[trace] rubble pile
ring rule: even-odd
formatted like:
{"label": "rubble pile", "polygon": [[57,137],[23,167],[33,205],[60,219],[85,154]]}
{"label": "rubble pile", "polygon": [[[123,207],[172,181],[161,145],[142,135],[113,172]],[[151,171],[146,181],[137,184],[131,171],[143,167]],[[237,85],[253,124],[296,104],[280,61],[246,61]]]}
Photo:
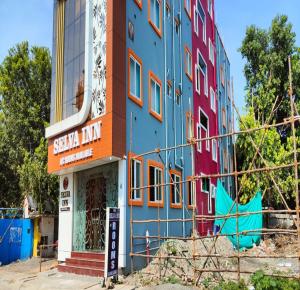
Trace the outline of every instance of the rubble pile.
{"label": "rubble pile", "polygon": [[[211,285],[221,280],[233,280],[237,278],[237,274],[233,272],[237,270],[237,258],[224,258],[224,256],[233,256],[237,254],[229,240],[225,237],[219,236],[216,242],[214,238],[197,239],[185,241],[181,240],[169,240],[163,243],[148,266],[142,270],[129,277],[136,286],[150,286],[160,284],[163,282],[172,283],[178,283],[186,285],[192,285],[193,281],[198,278],[200,272],[195,271],[195,269],[201,270],[202,269],[213,271],[203,272],[199,281],[203,286],[208,280]],[[241,271],[245,270],[254,272],[261,269],[268,273],[272,273],[275,271],[289,271],[286,266],[288,263],[292,268],[294,263],[287,259],[280,260],[268,257],[259,259],[258,257],[280,254],[288,256],[295,247],[296,240],[292,237],[282,236],[277,236],[273,239],[269,238],[261,241],[260,245],[255,246],[251,249],[240,252],[240,256],[253,256],[253,258],[245,257],[241,260]],[[219,273],[216,269],[224,269],[233,271],[227,273],[223,272]],[[210,252],[215,256],[206,258],[211,248],[214,249]],[[198,257],[193,259],[193,255]]]}

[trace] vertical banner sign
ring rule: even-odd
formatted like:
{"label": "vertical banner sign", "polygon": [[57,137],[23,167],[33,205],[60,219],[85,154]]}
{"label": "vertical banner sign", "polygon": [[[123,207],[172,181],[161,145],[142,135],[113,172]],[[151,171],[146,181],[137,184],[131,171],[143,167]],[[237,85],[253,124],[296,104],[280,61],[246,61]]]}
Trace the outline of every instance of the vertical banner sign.
{"label": "vertical banner sign", "polygon": [[118,208],[112,208],[108,207],[107,209],[106,216],[106,241],[105,245],[106,249],[105,262],[105,277],[117,276],[118,272],[118,264],[119,242],[119,227],[120,213],[120,209]]}

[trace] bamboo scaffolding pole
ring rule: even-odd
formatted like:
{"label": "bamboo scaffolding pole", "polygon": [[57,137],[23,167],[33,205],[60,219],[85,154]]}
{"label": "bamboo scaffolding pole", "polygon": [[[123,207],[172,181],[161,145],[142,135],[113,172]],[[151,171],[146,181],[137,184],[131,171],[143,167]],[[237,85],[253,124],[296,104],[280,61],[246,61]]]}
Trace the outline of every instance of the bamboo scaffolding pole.
{"label": "bamboo scaffolding pole", "polygon": [[[236,172],[220,174],[197,175],[193,177],[193,180],[200,180],[204,178],[217,178],[234,176],[235,174],[239,175],[243,175],[246,173],[251,174],[249,173],[254,173],[265,172],[274,171],[282,169],[286,169],[294,167],[296,165],[293,163],[289,163],[291,164],[287,164],[274,166],[259,168],[257,168],[249,170],[244,170]],[[185,180],[172,183],[163,183],[159,185],[150,185],[134,188],[131,189],[133,190],[146,189],[156,187],[165,186],[169,186],[175,184],[181,184],[186,183],[190,181],[190,178],[189,180]],[[297,162],[297,166],[300,166],[300,162]]]}
{"label": "bamboo scaffolding pole", "polygon": [[[230,213],[234,206],[235,203],[237,208],[238,206],[238,197],[241,190],[241,187],[238,191],[238,179],[237,181],[238,175],[237,171],[236,156],[236,148],[235,146],[236,142],[234,142],[234,151],[235,165],[234,172],[230,173],[235,177],[235,185],[237,200],[233,202],[231,207],[228,213]],[[246,171],[248,172],[250,171],[254,164],[255,159],[259,151],[259,147],[256,147],[256,151],[254,156],[253,157],[248,170]],[[218,238],[218,236],[217,235],[214,242],[209,251],[209,254],[211,254],[212,250],[214,247]],[[234,96],[233,85],[232,88],[232,99],[231,97],[232,106],[234,106]],[[226,222],[225,219],[220,229],[220,233],[221,232]],[[232,113],[232,119],[234,123],[234,121],[235,115],[234,117],[234,110]],[[201,272],[197,280],[197,285],[201,277]],[[203,268],[205,267],[208,260],[207,258],[204,263]],[[238,258],[238,269],[240,269],[239,264],[240,266],[239,260]],[[273,106],[271,114],[273,114],[274,108],[274,106]],[[238,271],[238,281],[240,277],[240,274]],[[239,239],[237,236],[238,244],[238,248],[239,246]],[[238,111],[236,107],[234,107],[237,112],[238,114]],[[238,230],[238,224],[236,226]],[[238,219],[237,222],[238,223]]]}
{"label": "bamboo scaffolding pole", "polygon": [[[239,233],[242,235],[246,235],[252,233],[259,233],[262,235],[271,235],[276,233],[277,234],[292,234],[297,235],[297,230],[283,229],[276,229],[260,228],[262,229],[257,229],[240,231]],[[207,239],[212,239],[218,237],[224,236],[225,237],[236,235],[236,232],[232,232],[230,233],[213,235],[209,236],[189,237],[169,236],[160,236],[161,241],[162,240],[174,240],[193,241]],[[154,238],[159,238],[159,236],[157,235],[146,236],[142,235],[133,236],[133,239],[139,239]]]}
{"label": "bamboo scaffolding pole", "polygon": [[[191,260],[193,259],[198,260],[205,257],[217,258],[228,259],[236,259],[238,255],[231,255],[211,254],[212,255],[204,254],[196,254],[193,256],[189,256],[163,255],[162,254],[161,259],[165,259],[184,260]],[[287,255],[289,256],[283,255],[244,255],[242,252],[240,255],[240,259],[261,259],[280,259],[284,258],[289,259],[298,259],[298,255]],[[143,257],[158,258],[158,256],[156,255],[152,255],[142,254],[138,252],[130,254],[139,257]]]}
{"label": "bamboo scaffolding pole", "polygon": [[[239,281],[242,274],[251,274],[254,272],[248,271],[242,271],[240,261],[245,258],[268,259],[278,259],[282,258],[293,259],[298,259],[299,274],[300,276],[300,232],[298,170],[300,165],[297,158],[298,151],[295,130],[295,123],[300,121],[300,116],[294,113],[296,109],[292,94],[292,87],[290,61],[289,58],[289,70],[290,88],[289,92],[291,107],[291,117],[286,119],[282,122],[274,124],[268,124],[272,118],[274,112],[282,103],[277,104],[278,97],[277,97],[267,122],[262,126],[255,128],[247,128],[243,130],[235,131],[232,125],[232,132],[225,134],[196,139],[192,137],[187,143],[165,148],[160,148],[138,155],[140,157],[185,147],[190,146],[192,158],[195,149],[194,145],[201,141],[224,138],[233,137],[242,134],[249,134],[260,130],[264,130],[263,136],[257,145],[250,134],[250,140],[256,151],[248,170],[237,171],[236,146],[234,141],[234,169],[232,172],[216,174],[210,174],[203,176],[196,175],[192,169],[192,182],[190,179],[177,182],[172,181],[157,185],[145,186],[133,189],[144,189],[152,187],[161,187],[178,184],[184,184],[190,180],[194,186],[196,181],[205,178],[212,178],[235,177],[236,196],[235,199],[227,215],[218,216],[216,215],[200,215],[196,213],[196,193],[193,189],[193,211],[192,218],[184,219],[161,219],[158,208],[158,218],[145,220],[133,220],[131,215],[131,225],[142,223],[150,223],[157,222],[159,225],[158,236],[148,236],[148,238],[157,238],[162,241],[169,240],[175,240],[192,241],[193,245],[192,257],[182,257],[158,255],[154,256],[144,255],[131,252],[130,256],[143,257],[159,258],[159,265],[161,271],[161,259],[192,259],[195,267],[195,261],[201,259],[206,258],[200,270],[194,267],[194,281],[197,286],[203,272],[230,272],[237,273]],[[238,252],[234,255],[223,255],[212,252],[215,247],[218,237],[223,236],[236,236],[239,245],[239,235],[252,235],[256,233],[267,236],[277,234],[294,235],[298,237],[298,250],[297,255],[251,255]],[[241,213],[236,208],[236,213],[231,213],[233,207],[238,205],[239,197],[242,187],[238,188],[238,177],[247,174],[256,174],[264,172],[269,175],[275,187],[279,194],[286,209],[282,210],[274,210],[272,209],[253,212]],[[293,163],[277,165],[269,164],[260,151],[268,129],[281,127],[291,125],[293,137],[293,152],[294,158]],[[272,213],[283,213],[291,215],[294,221],[297,226],[297,230],[283,229],[271,229],[265,228],[239,231],[238,222],[239,217],[257,214],[270,214]],[[295,174],[296,210],[290,209],[284,197],[282,192],[273,175],[275,171],[294,168]],[[192,222],[192,237],[186,237],[170,236],[164,237],[160,235],[160,224],[166,222],[180,222]],[[218,219],[225,219],[217,235],[196,237],[197,221],[208,221]],[[230,258],[238,260],[237,269],[221,269],[220,266],[213,263],[216,269],[212,269],[206,268],[207,259],[222,258],[226,259]],[[196,254],[196,240],[213,239],[213,243],[209,249],[205,247],[207,254]],[[236,218],[236,231],[231,233],[221,234],[225,221],[230,218]],[[257,157],[261,158],[264,167],[255,168],[255,161]],[[236,107],[232,97],[232,105],[243,125],[243,121]],[[135,239],[145,239],[145,236],[132,235],[132,241]],[[196,273],[200,274],[196,282]],[[294,276],[283,275],[287,277],[293,278]],[[296,219],[292,215],[296,213]]]}
{"label": "bamboo scaffolding pole", "polygon": [[[296,274],[294,275],[287,275],[272,273],[273,274],[264,273],[265,276],[273,277],[284,278],[291,279],[295,279],[297,278]],[[220,273],[221,272],[226,273],[226,272],[231,273],[235,273],[236,271],[237,270],[225,269],[221,269]],[[256,273],[253,271],[249,271],[243,270],[242,269],[241,274],[245,274],[250,275]],[[203,273],[204,272],[218,272],[218,270],[214,269],[212,270],[208,269],[204,269]],[[144,272],[143,274],[151,276],[156,276],[155,274],[151,273]],[[201,271],[200,268],[199,271]]]}
{"label": "bamboo scaffolding pole", "polygon": [[[195,220],[202,219],[214,219],[212,220],[219,219],[227,219],[232,218],[238,216],[247,216],[252,215],[263,214],[278,213],[276,214],[282,213],[286,213],[290,214],[298,212],[295,210],[263,210],[261,211],[247,212],[231,213],[233,214],[223,215],[195,215]],[[177,218],[173,219],[160,219],[160,222],[192,222],[193,220],[192,218],[186,219],[180,218]],[[132,220],[132,223],[151,223],[158,222],[158,219],[144,219],[140,220]]]}
{"label": "bamboo scaffolding pole", "polygon": [[[137,155],[136,157],[143,157],[149,155],[156,154],[167,151],[175,150],[179,148],[186,147],[190,146],[191,144],[194,145],[199,142],[215,139],[226,138],[232,136],[244,134],[247,134],[255,132],[262,130],[276,128],[280,127],[284,125],[288,125],[292,123],[291,119],[287,119],[282,122],[274,123],[276,124],[264,125],[259,127],[246,129],[244,130],[234,131],[230,133],[223,134],[210,136],[209,137],[199,138],[194,138],[190,139],[190,141],[186,143],[168,147],[162,148],[157,148],[153,150]],[[300,121],[300,116],[295,116],[294,120],[296,121]]]}
{"label": "bamboo scaffolding pole", "polygon": [[297,141],[295,131],[295,125],[294,106],[292,80],[291,58],[290,56],[289,56],[288,60],[289,68],[289,94],[291,110],[292,130],[293,145],[294,157],[294,165],[295,185],[295,192],[296,204],[297,218],[296,216],[297,222],[298,242],[298,257],[299,255],[298,264],[298,277],[300,280],[300,227],[299,206],[299,191],[298,180],[297,149]]}
{"label": "bamboo scaffolding pole", "polygon": [[[238,183],[237,164],[237,159],[236,154],[237,156],[236,147],[236,142],[233,143],[234,159],[234,170],[235,176],[234,174],[235,184],[235,189],[236,195],[235,199],[236,213],[237,213],[236,218],[236,231],[237,247],[238,251],[237,252],[237,280],[240,282],[240,256],[240,252],[239,229],[239,195],[241,188],[239,191],[238,187]],[[232,87],[232,103],[234,103],[234,95],[233,84]],[[254,156],[252,161],[250,169],[253,166],[255,157]],[[233,118],[232,122],[234,122],[234,111],[233,114]],[[257,148],[255,155],[256,156],[258,150]],[[263,137],[261,140],[261,145],[262,143]],[[266,132],[266,131],[267,130],[263,131]],[[272,111],[273,113],[273,108]]]}

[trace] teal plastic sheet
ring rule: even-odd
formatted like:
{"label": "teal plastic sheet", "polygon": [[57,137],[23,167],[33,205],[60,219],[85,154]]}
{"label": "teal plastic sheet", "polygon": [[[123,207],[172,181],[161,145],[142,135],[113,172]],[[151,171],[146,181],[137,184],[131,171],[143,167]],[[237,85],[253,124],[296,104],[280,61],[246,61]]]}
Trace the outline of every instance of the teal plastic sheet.
{"label": "teal plastic sheet", "polygon": [[[235,217],[231,217],[225,220],[224,218],[216,219],[215,224],[217,228],[221,229],[221,234],[225,234],[229,235],[228,237],[236,249],[251,248],[255,242],[257,246],[259,243],[261,238],[262,218],[262,214],[262,213],[245,216],[239,216],[238,219]],[[227,193],[220,181],[219,180],[217,185],[216,204],[216,215],[223,216],[229,214],[235,214],[237,211],[236,203],[230,197]],[[243,205],[238,204],[238,213],[256,212],[262,210],[262,195],[260,191],[258,191],[251,201],[247,204]],[[239,244],[238,248],[238,241],[236,233],[237,227],[237,219],[238,221]],[[244,231],[255,231],[253,232],[244,232],[244,234],[240,234]]]}

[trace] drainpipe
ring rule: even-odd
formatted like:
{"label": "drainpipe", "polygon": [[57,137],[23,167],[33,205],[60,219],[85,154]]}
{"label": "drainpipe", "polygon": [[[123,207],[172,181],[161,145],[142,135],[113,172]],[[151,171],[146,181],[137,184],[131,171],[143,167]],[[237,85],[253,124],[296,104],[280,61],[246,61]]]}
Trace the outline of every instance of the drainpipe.
{"label": "drainpipe", "polygon": [[[175,49],[175,18],[174,20],[175,14],[175,8],[173,3],[172,11],[173,9],[172,22],[172,44],[173,64],[173,108],[173,118],[174,138],[174,146],[178,145],[177,144],[177,140],[176,123],[176,86],[176,68]],[[174,163],[176,166],[177,154],[177,148],[175,148],[174,153]]]}
{"label": "drainpipe", "polygon": [[[179,38],[179,44],[180,64],[180,74],[181,94],[180,98],[181,112],[181,144],[183,144],[184,126],[184,119],[183,98],[182,94],[183,90],[183,66],[182,45],[182,5],[181,1],[179,1],[180,17]],[[183,194],[184,190],[185,187],[182,187],[182,204],[183,202],[182,211],[182,216],[183,220],[185,219],[185,195]],[[181,147],[181,158],[182,174],[182,178],[185,179],[184,161],[183,154],[183,147]],[[183,221],[182,226],[183,236],[185,236],[185,222]]]}
{"label": "drainpipe", "polygon": [[[164,27],[164,38],[163,36],[164,42],[164,99],[165,119],[165,143],[167,149],[168,146],[168,119],[167,92],[167,59],[166,55],[167,51],[167,38],[166,31],[167,33],[166,24],[167,24],[166,17],[166,0],[164,0],[163,3],[163,7],[164,7],[163,11]],[[167,225],[167,237],[169,234],[169,221],[168,223],[169,215],[169,187],[167,186],[165,187],[166,197],[166,201],[167,207],[166,205]],[[168,152],[166,149],[165,153],[165,181],[167,184],[168,180],[168,165],[169,163]]]}

